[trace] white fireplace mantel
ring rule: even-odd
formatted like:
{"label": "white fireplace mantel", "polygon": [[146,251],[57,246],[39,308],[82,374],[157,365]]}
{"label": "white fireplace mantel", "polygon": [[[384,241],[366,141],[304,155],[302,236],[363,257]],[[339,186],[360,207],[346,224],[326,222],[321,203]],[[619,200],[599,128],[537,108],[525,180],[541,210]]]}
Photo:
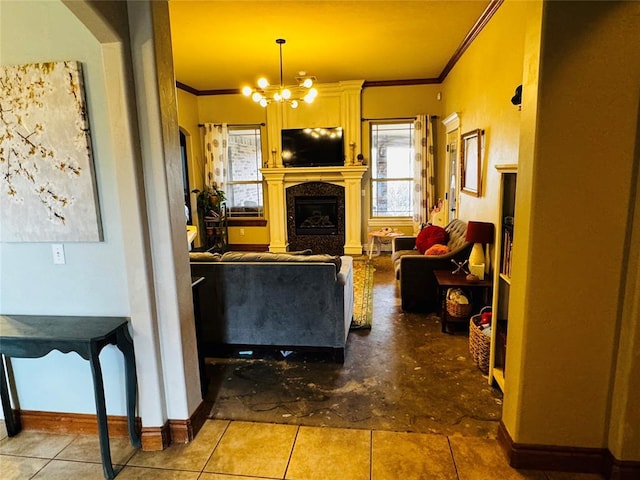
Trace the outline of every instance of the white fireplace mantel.
{"label": "white fireplace mantel", "polygon": [[321,167],[287,167],[264,168],[260,170],[267,183],[270,239],[269,251],[279,253],[286,252],[288,248],[286,212],[286,188],[295,185],[307,182],[327,182],[345,187],[345,240],[344,251],[345,255],[360,255],[362,251],[361,228],[362,221],[361,202],[362,177],[367,170],[366,166],[355,165],[355,166]]}

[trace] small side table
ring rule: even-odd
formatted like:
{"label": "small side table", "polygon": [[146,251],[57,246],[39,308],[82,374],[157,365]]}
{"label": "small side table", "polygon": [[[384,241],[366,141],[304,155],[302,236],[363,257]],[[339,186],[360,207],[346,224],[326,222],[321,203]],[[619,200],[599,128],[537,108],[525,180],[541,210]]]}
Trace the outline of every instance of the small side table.
{"label": "small side table", "polygon": [[135,428],[135,412],[137,396],[137,381],[133,343],[128,330],[128,319],[123,317],[47,316],[25,315],[0,315],[0,394],[7,431],[9,438],[17,435],[21,429],[19,417],[14,417],[5,372],[4,358],[40,358],[55,350],[65,353],[74,351],[90,363],[92,373],[103,471],[105,478],[112,479],[116,476],[111,460],[102,372],[99,360],[99,352],[108,344],[114,344],[123,353],[125,361],[126,405],[130,443],[135,447],[141,447],[141,440]]}
{"label": "small side table", "polygon": [[[433,273],[436,279],[438,290],[438,304],[440,309],[438,313],[441,319],[442,332],[447,334],[447,323],[452,321],[449,316],[446,310],[446,292],[448,288],[462,288],[471,291],[472,295],[474,290],[481,290],[483,302],[488,305],[490,302],[492,287],[492,280],[486,277],[482,280],[476,281],[468,281],[465,274],[454,274],[448,270],[435,270]],[[479,309],[477,305],[474,305],[474,311]]]}
{"label": "small side table", "polygon": [[373,254],[374,246],[376,246],[376,255],[380,255],[381,251],[381,245],[384,239],[391,239],[398,236],[403,236],[404,234],[394,229],[393,230],[385,229],[380,230],[368,232],[368,236],[370,237],[369,254],[369,260],[371,260]]}

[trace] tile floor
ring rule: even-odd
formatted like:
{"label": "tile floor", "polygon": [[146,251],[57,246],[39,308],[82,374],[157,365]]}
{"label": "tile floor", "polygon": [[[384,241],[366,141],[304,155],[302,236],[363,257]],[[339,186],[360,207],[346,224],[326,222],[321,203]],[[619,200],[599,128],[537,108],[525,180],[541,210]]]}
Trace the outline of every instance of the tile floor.
{"label": "tile floor", "polygon": [[[498,480],[526,479],[539,480],[603,480],[599,475],[516,470],[509,467],[502,451],[494,439],[430,434],[304,426],[220,420],[208,420],[194,441],[186,445],[175,445],[162,452],[142,452],[130,447],[125,438],[113,438],[111,442],[112,454],[118,480],[239,480],[262,479],[320,480]],[[7,438],[4,429],[0,441],[0,479],[5,480],[99,480],[103,478],[97,436],[75,435],[58,435],[26,431],[13,438]]]}

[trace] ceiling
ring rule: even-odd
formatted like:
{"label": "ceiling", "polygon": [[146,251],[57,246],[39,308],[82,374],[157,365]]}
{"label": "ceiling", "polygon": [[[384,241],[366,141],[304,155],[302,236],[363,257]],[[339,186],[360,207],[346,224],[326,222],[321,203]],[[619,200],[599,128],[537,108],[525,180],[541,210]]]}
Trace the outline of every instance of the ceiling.
{"label": "ceiling", "polygon": [[330,83],[345,80],[360,80],[389,83],[439,78],[450,60],[490,3],[490,0],[348,1],[219,1],[169,0],[169,5],[176,81],[200,92],[233,89],[238,89],[248,84],[253,86],[260,76],[265,76],[273,85],[279,82],[279,50],[275,40],[279,38],[287,39],[283,49],[284,84],[293,84],[299,71],[315,76],[320,83]]}

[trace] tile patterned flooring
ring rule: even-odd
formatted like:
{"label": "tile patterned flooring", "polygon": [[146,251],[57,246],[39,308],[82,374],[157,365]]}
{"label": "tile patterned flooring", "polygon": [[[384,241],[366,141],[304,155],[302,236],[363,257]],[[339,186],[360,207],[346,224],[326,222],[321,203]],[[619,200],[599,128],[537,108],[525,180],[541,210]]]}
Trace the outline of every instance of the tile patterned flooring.
{"label": "tile patterned flooring", "polygon": [[[520,479],[543,480],[603,480],[600,475],[516,470],[509,467],[502,451],[494,439],[430,434],[303,426],[238,421],[208,420],[194,441],[186,445],[175,445],[161,452],[143,452],[130,447],[125,438],[111,438],[111,449],[118,480],[248,480],[255,479],[324,480],[513,480]],[[67,480],[72,479],[103,480],[97,436],[79,435],[59,435],[25,431],[10,439],[3,428],[0,434],[0,479],[5,480]]]}

